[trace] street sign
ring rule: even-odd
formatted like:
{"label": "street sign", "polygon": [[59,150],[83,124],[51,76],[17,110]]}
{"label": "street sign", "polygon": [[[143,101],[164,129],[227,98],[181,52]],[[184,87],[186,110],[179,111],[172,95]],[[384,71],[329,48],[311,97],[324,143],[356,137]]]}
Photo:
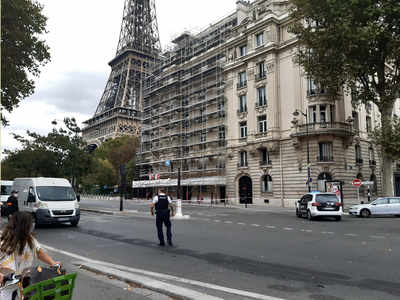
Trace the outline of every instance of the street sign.
{"label": "street sign", "polygon": [[362,185],[374,185],[374,182],[372,181],[364,181],[363,180]]}
{"label": "street sign", "polygon": [[362,185],[362,181],[359,179],[354,179],[352,182],[353,186],[358,187],[360,187]]}

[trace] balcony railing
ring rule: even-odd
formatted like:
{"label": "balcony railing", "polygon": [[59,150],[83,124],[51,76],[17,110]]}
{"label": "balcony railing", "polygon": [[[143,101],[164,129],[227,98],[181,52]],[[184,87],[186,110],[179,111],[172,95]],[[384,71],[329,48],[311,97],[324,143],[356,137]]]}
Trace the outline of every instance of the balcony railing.
{"label": "balcony railing", "polygon": [[317,158],[316,158],[318,162],[332,162],[334,161],[333,156],[317,156]]}
{"label": "balcony railing", "polygon": [[237,84],[237,89],[241,89],[242,88],[247,87],[247,80],[243,81],[242,81],[238,83]]}
{"label": "balcony railing", "polygon": [[318,95],[322,94],[326,94],[326,89],[320,88],[316,88],[312,89],[308,89],[307,92],[307,96],[309,97]]}
{"label": "balcony railing", "polygon": [[263,73],[259,73],[255,75],[255,80],[258,81],[266,78],[266,74],[264,71]]}
{"label": "balcony railing", "polygon": [[248,163],[246,162],[238,162],[237,165],[238,168],[244,168],[248,167]]}
{"label": "balcony railing", "polygon": [[356,164],[363,164],[363,159],[361,158],[356,158]]}
{"label": "balcony railing", "polygon": [[327,134],[334,134],[342,136],[349,136],[354,135],[354,130],[350,124],[341,122],[321,122],[319,123],[310,123],[296,126],[296,133],[293,135],[298,136],[314,135]]}
{"label": "balcony railing", "polygon": [[369,160],[369,165],[372,166],[376,166],[376,161],[374,160]]}
{"label": "balcony railing", "polygon": [[247,111],[247,106],[246,106],[239,108],[237,111],[238,115],[240,113],[246,113]]}
{"label": "balcony railing", "polygon": [[270,160],[264,160],[266,161],[262,160],[259,162],[260,166],[265,166],[272,165],[272,161]]}

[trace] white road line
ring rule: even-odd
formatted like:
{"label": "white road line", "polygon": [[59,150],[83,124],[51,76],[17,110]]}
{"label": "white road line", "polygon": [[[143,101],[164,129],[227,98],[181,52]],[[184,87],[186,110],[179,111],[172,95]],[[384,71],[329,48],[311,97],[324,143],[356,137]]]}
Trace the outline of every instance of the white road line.
{"label": "white road line", "polygon": [[238,222],[240,223],[236,223],[239,225],[246,225],[246,223]]}
{"label": "white road line", "polygon": [[324,231],[322,231],[321,234],[334,234],[334,232]]}
{"label": "white road line", "polygon": [[234,222],[230,221],[224,221],[224,223],[228,224],[232,224]]}
{"label": "white road line", "polygon": [[214,220],[214,222],[221,222],[221,220]]}
{"label": "white road line", "polygon": [[283,230],[290,231],[292,231],[294,229],[290,227],[284,227]]}
{"label": "white road line", "polygon": [[251,224],[251,226],[256,227],[260,227],[262,225],[256,224]]}
{"label": "white road line", "polygon": [[348,233],[343,235],[348,236],[354,237],[358,236],[358,234],[350,233]]}
{"label": "white road line", "polygon": [[383,239],[386,237],[384,236],[380,236],[373,235],[369,236],[370,238],[379,239]]}
{"label": "white road line", "polygon": [[202,220],[209,221],[211,220],[209,218],[205,218]]}
{"label": "white road line", "polygon": [[301,229],[301,231],[309,233],[313,231],[312,230],[306,229]]}
{"label": "white road line", "polygon": [[62,254],[82,261],[105,266],[116,269],[123,270],[135,273],[154,277],[166,280],[171,280],[192,285],[219,291],[237,295],[256,299],[267,300],[283,300],[282,298],[278,298],[256,293],[226,287],[208,283],[183,278],[165,274],[148,271],[140,269],[133,268],[95,260],[72,253],[41,244],[42,247],[48,250]]}
{"label": "white road line", "polygon": [[277,227],[275,226],[268,225],[264,227],[271,229],[275,229]]}

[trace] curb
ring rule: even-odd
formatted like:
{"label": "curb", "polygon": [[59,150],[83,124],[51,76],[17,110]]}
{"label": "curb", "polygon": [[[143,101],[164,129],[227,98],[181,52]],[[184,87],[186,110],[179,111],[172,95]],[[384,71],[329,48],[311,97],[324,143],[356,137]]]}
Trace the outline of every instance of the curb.
{"label": "curb", "polygon": [[98,265],[99,266],[89,266],[85,264],[79,264],[80,268],[96,273],[100,273],[106,276],[110,276],[124,282],[137,284],[139,287],[148,289],[166,295],[174,297],[180,300],[224,300],[221,298],[202,293],[182,287],[173,285],[165,282],[141,275],[129,273],[117,269],[113,269]]}

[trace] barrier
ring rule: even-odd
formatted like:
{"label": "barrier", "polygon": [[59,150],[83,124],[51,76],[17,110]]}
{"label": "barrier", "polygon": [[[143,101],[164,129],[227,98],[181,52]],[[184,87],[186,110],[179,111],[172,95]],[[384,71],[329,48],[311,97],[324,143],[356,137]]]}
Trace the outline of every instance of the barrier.
{"label": "barrier", "polygon": [[174,217],[172,218],[177,219],[189,219],[190,217],[190,215],[183,215],[182,212],[182,200],[179,199],[173,202],[176,202],[176,212]]}

